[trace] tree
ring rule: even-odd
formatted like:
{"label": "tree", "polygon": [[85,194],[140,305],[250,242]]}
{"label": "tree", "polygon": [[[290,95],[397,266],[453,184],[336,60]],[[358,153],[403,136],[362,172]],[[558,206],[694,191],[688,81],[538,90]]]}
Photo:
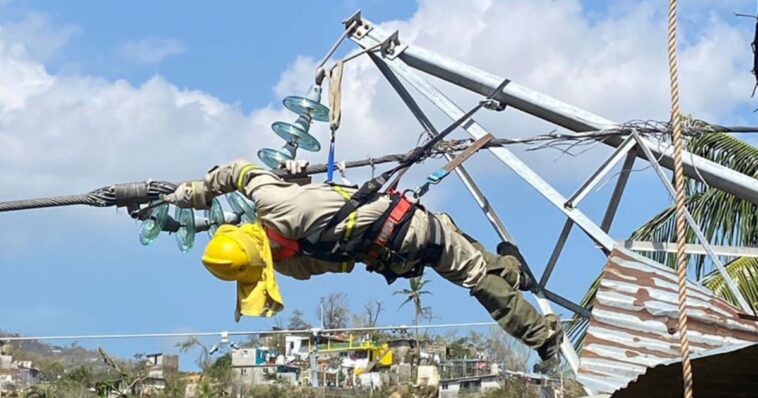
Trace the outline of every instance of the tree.
{"label": "tree", "polygon": [[365,302],[364,307],[366,322],[366,327],[375,327],[378,321],[379,316],[382,310],[383,302],[371,299],[366,304]]}
{"label": "tree", "polygon": [[527,365],[531,351],[527,346],[506,333],[499,326],[492,326],[489,330],[489,334],[484,338],[483,345],[485,352],[489,355],[489,359],[496,363],[500,363],[504,365],[507,370],[516,371],[527,371]]}
{"label": "tree", "polygon": [[207,377],[216,382],[220,384],[224,385],[230,382],[231,378],[231,353],[226,353],[217,359],[207,368],[205,372]]}
{"label": "tree", "polygon": [[30,398],[57,398],[62,397],[62,395],[55,386],[51,384],[45,383],[31,386],[27,389],[25,397]]}
{"label": "tree", "polygon": [[407,296],[406,300],[400,305],[401,309],[406,303],[412,302],[414,306],[414,325],[418,325],[420,320],[424,314],[425,308],[421,303],[421,296],[428,294],[432,294],[428,291],[422,289],[429,281],[423,279],[423,275],[419,277],[414,277],[409,279],[409,288],[396,291],[392,294],[397,295],[403,295]]}
{"label": "tree", "polygon": [[[116,361],[108,355],[102,347],[98,347],[98,351],[107,365],[117,372],[120,383],[117,381],[111,385],[112,388],[111,393],[121,398],[128,398],[132,396],[137,385],[149,376],[144,363],[139,363],[141,359],[141,353],[134,357],[138,362],[135,369],[129,369]],[[75,378],[79,380],[90,379],[90,371],[82,370]]]}
{"label": "tree", "polygon": [[287,329],[294,330],[298,330],[309,329],[313,326],[303,319],[303,313],[299,310],[295,309],[291,314],[287,325]]}
{"label": "tree", "polygon": [[423,307],[421,303],[421,296],[428,294],[432,294],[428,291],[422,289],[429,281],[423,279],[423,275],[418,277],[409,278],[409,288],[408,288],[393,292],[394,295],[406,295],[407,297],[405,301],[400,306],[401,309],[407,303],[412,302],[414,306],[414,325],[417,326],[414,333],[416,342],[417,360],[420,360],[420,350],[419,331],[418,327],[420,319],[428,312],[431,320],[431,309],[428,307]]}
{"label": "tree", "polygon": [[192,336],[186,339],[185,341],[179,342],[176,345],[179,349],[181,353],[185,353],[191,350],[196,347],[199,347],[201,351],[198,357],[195,362],[202,371],[201,379],[205,374],[206,370],[211,366],[212,362],[211,355],[208,347],[197,339],[196,337]]}
{"label": "tree", "polygon": [[332,293],[325,297],[322,297],[320,301],[320,308],[316,310],[318,315],[322,318],[324,329],[337,329],[347,327],[350,317],[350,312],[348,306],[348,301],[346,293],[341,292],[339,293]]}
{"label": "tree", "polygon": [[[715,244],[754,247],[758,246],[758,205],[725,192],[708,186],[694,179],[687,179],[685,205],[710,243]],[[754,178],[758,178],[758,148],[727,134],[719,133],[705,133],[689,139],[685,142],[686,148],[692,153]],[[659,213],[633,232],[630,239],[676,243],[675,210],[673,205]],[[737,258],[730,261],[727,267],[728,273],[734,278],[738,288],[752,306],[754,311],[758,308],[758,263],[755,259]],[[713,271],[713,265],[707,257],[702,255],[688,256],[688,266],[694,269],[696,280],[704,276],[704,285],[726,300],[736,304],[736,299],[726,287],[722,277]],[[576,317],[567,331],[577,347],[581,345],[587,325],[586,320]],[[675,254],[655,252],[645,254],[657,261],[675,268]],[[592,307],[599,283],[599,277],[594,282],[580,303],[586,307]],[[697,243],[693,230],[689,227],[686,239],[687,243]]]}
{"label": "tree", "polygon": [[[758,258],[742,257],[736,259],[725,265],[727,272],[737,285],[740,291],[748,303],[752,306],[754,311],[758,310]],[[714,292],[714,293],[737,306],[737,299],[727,287],[725,280],[718,271],[713,271],[702,279],[702,285]]]}

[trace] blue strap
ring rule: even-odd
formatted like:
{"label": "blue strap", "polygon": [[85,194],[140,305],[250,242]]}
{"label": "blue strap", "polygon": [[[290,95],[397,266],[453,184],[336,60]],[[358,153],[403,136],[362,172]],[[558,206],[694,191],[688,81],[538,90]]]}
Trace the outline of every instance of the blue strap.
{"label": "blue strap", "polygon": [[327,182],[333,182],[334,167],[335,141],[335,136],[334,131],[331,136],[330,144],[330,148],[328,157],[327,168]]}

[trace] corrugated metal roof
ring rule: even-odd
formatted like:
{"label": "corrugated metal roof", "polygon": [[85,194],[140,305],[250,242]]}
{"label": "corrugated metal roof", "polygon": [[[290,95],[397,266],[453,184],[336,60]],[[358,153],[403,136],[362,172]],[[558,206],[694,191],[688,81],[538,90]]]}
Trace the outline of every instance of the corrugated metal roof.
{"label": "corrugated metal roof", "polygon": [[[746,397],[755,397],[758,393],[758,367],[753,365],[758,357],[758,344],[752,344],[723,347],[693,354],[692,359],[694,390],[695,396],[702,397],[727,397],[731,398]],[[647,370],[647,372],[613,394],[613,398],[641,397],[650,398],[683,396],[681,361],[677,359]]]}
{"label": "corrugated metal roof", "polygon": [[[578,380],[594,391],[610,393],[626,385],[652,367],[679,357],[679,343],[677,330],[677,279],[674,271],[660,264],[622,248],[615,248],[611,254],[603,273],[581,355]],[[735,346],[758,340],[758,323],[738,318],[738,310],[706,289],[690,282],[688,286],[688,321],[690,345],[693,352],[705,351],[719,347]]]}

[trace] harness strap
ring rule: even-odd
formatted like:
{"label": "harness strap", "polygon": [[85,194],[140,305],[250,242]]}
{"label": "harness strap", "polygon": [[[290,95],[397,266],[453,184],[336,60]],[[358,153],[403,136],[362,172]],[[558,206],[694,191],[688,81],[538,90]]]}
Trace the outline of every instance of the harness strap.
{"label": "harness strap", "polygon": [[401,196],[398,202],[394,206],[391,211],[388,218],[384,222],[380,229],[378,235],[374,238],[374,243],[380,246],[384,247],[392,236],[399,224],[405,217],[408,212],[413,208],[413,204],[405,196]]}
{"label": "harness strap", "polygon": [[271,228],[265,228],[267,237],[279,245],[279,250],[272,254],[273,260],[280,261],[296,255],[300,253],[300,245],[298,241],[285,237],[275,230]]}

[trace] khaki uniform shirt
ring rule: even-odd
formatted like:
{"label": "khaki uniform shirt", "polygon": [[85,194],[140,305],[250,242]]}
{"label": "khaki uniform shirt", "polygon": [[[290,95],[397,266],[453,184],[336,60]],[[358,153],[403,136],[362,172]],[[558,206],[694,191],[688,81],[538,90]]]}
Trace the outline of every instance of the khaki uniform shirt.
{"label": "khaki uniform shirt", "polygon": [[[320,183],[308,184],[302,186],[285,181],[268,171],[256,167],[251,168],[249,162],[240,160],[215,168],[206,180],[206,186],[215,195],[231,192],[238,188],[254,202],[257,216],[265,227],[272,228],[285,237],[298,240],[323,229],[336,213],[357,189]],[[355,213],[338,224],[335,229],[324,234],[323,241],[347,240],[361,234],[388,209],[391,200],[385,195],[358,207]],[[298,255],[274,263],[277,272],[299,279],[309,279],[311,275],[316,275],[328,272],[350,272],[354,266],[354,261],[347,263],[333,263]],[[401,247],[401,251],[420,250],[427,242],[428,221],[425,211],[417,211],[411,221],[411,225]],[[404,273],[411,269],[414,263],[403,263],[390,266],[395,272]]]}

